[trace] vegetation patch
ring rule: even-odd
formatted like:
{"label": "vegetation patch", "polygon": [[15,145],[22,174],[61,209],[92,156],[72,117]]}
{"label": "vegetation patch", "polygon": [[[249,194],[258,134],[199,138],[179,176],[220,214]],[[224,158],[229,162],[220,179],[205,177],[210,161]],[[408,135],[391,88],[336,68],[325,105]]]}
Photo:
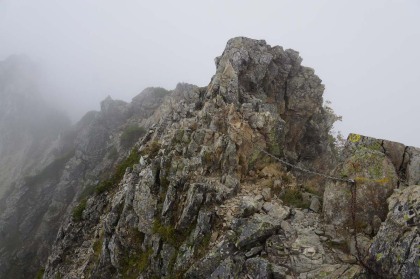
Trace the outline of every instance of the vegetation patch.
{"label": "vegetation patch", "polygon": [[73,220],[76,222],[78,222],[82,220],[83,218],[83,213],[86,208],[87,200],[85,197],[84,199],[82,199],[76,207],[74,207],[72,214]]}
{"label": "vegetation patch", "polygon": [[208,165],[212,165],[214,162],[214,153],[213,155],[210,151],[207,151],[203,152],[203,157],[202,155],[203,163],[203,164]]}
{"label": "vegetation patch", "polygon": [[291,206],[293,206],[297,208],[308,208],[309,206],[308,202],[303,199],[303,196],[301,192],[297,189],[291,189],[289,188],[284,191],[284,192],[280,197],[286,205]]}
{"label": "vegetation patch", "polygon": [[94,254],[95,258],[98,258],[101,252],[102,247],[103,243],[103,237],[99,238],[101,239],[96,240],[94,244],[93,245]]}
{"label": "vegetation patch", "polygon": [[177,130],[176,130],[172,139],[172,145],[178,144],[182,143],[183,137],[185,132],[184,129],[179,129]]}
{"label": "vegetation patch", "polygon": [[[287,186],[287,185],[292,185],[292,184],[294,181],[294,177],[289,173],[282,173],[279,178],[280,178],[280,183],[274,183],[274,181],[273,180],[269,180],[271,181],[271,186],[269,185],[267,185],[267,187],[271,187],[273,194],[280,196],[284,195],[283,189],[288,187]],[[290,186],[289,187],[290,190]]]}
{"label": "vegetation patch", "polygon": [[131,167],[139,162],[140,158],[138,151],[134,148],[131,152],[129,156],[123,161],[116,166],[114,174],[108,179],[103,181],[96,186],[95,192],[98,194],[108,191],[116,187],[123,177],[127,168]]}
{"label": "vegetation patch", "polygon": [[41,268],[37,273],[35,277],[35,279],[42,279],[44,275],[45,269],[43,268]]}
{"label": "vegetation patch", "polygon": [[74,155],[75,151],[73,150],[57,158],[37,174],[33,176],[29,176],[25,178],[27,184],[37,184],[45,181],[49,179],[58,179],[65,165]]}
{"label": "vegetation patch", "polygon": [[195,257],[198,259],[204,256],[209,246],[211,238],[211,234],[210,232],[205,235],[204,236],[200,243],[197,245],[197,249],[195,251]]}
{"label": "vegetation patch", "polygon": [[155,158],[157,155],[161,147],[160,143],[157,141],[151,141],[142,151],[141,149],[140,155],[143,156],[148,156],[151,158]]}
{"label": "vegetation patch", "polygon": [[138,139],[146,134],[146,130],[142,127],[137,125],[129,125],[123,132],[120,138],[120,144],[125,148],[127,148],[133,146],[138,140]]}
{"label": "vegetation patch", "polygon": [[177,238],[176,240],[175,233],[175,228],[172,226],[166,226],[160,223],[161,222],[157,219],[155,219],[153,224],[153,228],[152,229],[153,233],[157,233],[158,234],[162,237],[163,241],[174,246],[176,246]]}
{"label": "vegetation patch", "polygon": [[149,258],[153,253],[153,249],[149,248],[147,251],[139,253],[133,254],[122,259],[122,267],[121,271],[122,275],[122,278],[127,279],[134,279],[138,278],[139,274],[146,270],[146,269],[149,265]]}
{"label": "vegetation patch", "polygon": [[181,231],[177,230],[172,226],[170,225],[166,226],[160,223],[159,219],[155,219],[153,225],[152,231],[155,233],[159,234],[162,238],[163,241],[171,245],[177,249],[181,246],[183,242],[185,242],[192,231],[195,227],[195,223],[193,223],[190,227],[186,229]]}

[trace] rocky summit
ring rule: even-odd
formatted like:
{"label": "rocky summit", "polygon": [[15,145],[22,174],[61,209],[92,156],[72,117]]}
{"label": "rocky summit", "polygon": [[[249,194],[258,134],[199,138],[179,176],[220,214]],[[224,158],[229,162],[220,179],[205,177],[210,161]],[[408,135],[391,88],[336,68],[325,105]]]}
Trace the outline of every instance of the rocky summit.
{"label": "rocky summit", "polygon": [[324,85],[313,69],[301,65],[302,60],[297,51],[269,45],[264,41],[239,37],[229,40],[222,55],[215,59],[216,72],[206,88],[182,83],[170,91],[160,88],[147,88],[129,103],[108,98],[103,101],[99,112],[90,112],[58,140],[56,150],[45,150],[53,158],[40,170],[35,169],[24,179],[20,179],[1,203],[6,205],[0,213],[0,278],[11,278],[191,278],[420,278],[419,242],[420,178],[420,149],[389,141],[351,134],[343,148],[336,145],[330,131],[338,117],[323,102]]}

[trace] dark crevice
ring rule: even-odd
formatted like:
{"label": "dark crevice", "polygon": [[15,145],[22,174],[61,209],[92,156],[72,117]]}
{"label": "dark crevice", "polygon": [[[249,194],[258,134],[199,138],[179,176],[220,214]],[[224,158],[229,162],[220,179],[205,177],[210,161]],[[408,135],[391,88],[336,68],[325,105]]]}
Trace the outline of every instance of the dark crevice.
{"label": "dark crevice", "polygon": [[400,266],[399,267],[397,274],[401,274],[401,270],[405,264],[410,254],[411,248],[413,243],[416,238],[417,234],[415,234],[411,240],[407,250],[404,256],[404,260],[402,261]]}
{"label": "dark crevice", "polygon": [[343,278],[341,276],[347,272],[350,268],[352,266],[348,266],[337,278]]}
{"label": "dark crevice", "polygon": [[406,182],[406,172],[405,168],[404,163],[406,159],[407,154],[408,146],[405,146],[404,152],[403,153],[402,160],[399,167],[397,171],[398,173],[398,182],[397,187],[399,188],[401,184],[402,183]]}
{"label": "dark crevice", "polygon": [[380,143],[382,150],[382,152],[386,155],[387,154],[384,144],[384,140],[381,140],[381,145]]}
{"label": "dark crevice", "polygon": [[284,95],[285,107],[285,112],[289,110],[289,103],[288,88],[288,78],[290,77],[287,77],[285,83]]}

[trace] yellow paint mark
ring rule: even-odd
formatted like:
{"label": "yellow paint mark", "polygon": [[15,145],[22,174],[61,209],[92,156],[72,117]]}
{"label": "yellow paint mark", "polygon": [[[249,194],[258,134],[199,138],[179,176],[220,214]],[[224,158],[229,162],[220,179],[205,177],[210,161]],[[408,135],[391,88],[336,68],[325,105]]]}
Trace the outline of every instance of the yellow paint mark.
{"label": "yellow paint mark", "polygon": [[363,177],[355,177],[354,180],[358,183],[368,183],[385,184],[390,182],[389,178],[385,177],[381,179],[374,179]]}
{"label": "yellow paint mark", "polygon": [[349,138],[350,141],[356,143],[354,142],[359,142],[361,138],[361,135],[357,134],[351,134],[350,133]]}

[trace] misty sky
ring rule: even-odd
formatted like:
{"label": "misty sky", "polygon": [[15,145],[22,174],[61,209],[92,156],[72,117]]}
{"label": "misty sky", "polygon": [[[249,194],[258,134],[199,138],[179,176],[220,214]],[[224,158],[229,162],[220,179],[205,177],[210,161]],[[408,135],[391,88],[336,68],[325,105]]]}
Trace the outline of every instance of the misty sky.
{"label": "misty sky", "polygon": [[69,110],[75,121],[89,109],[99,109],[99,102],[107,96],[128,101],[148,86],[161,86],[172,90],[178,82],[186,82],[206,86],[215,72],[214,58],[223,52],[227,39],[238,36],[245,36],[257,39],[264,39],[271,45],[279,45],[299,51],[303,59],[303,65],[313,67],[326,86],[325,99],[332,101],[332,107],[344,120],[335,127],[345,135],[352,132],[393,140],[420,147],[419,111],[420,55],[420,0],[319,1],[315,0],[299,1],[196,0],[192,1],[114,1],[0,0],[0,61],[12,54],[26,54],[42,65],[46,73],[45,91],[50,92],[49,98]]}

